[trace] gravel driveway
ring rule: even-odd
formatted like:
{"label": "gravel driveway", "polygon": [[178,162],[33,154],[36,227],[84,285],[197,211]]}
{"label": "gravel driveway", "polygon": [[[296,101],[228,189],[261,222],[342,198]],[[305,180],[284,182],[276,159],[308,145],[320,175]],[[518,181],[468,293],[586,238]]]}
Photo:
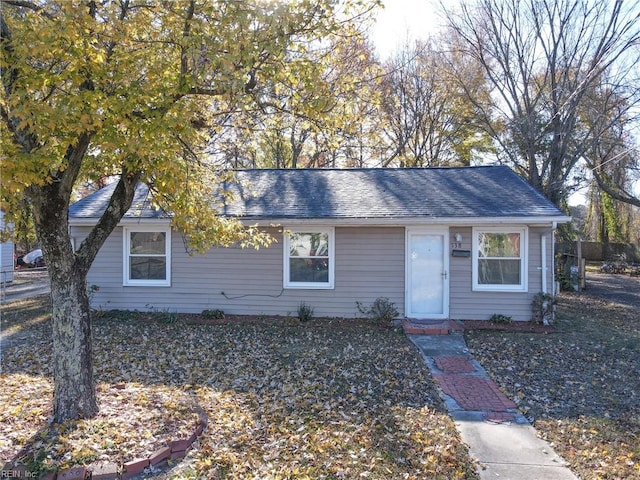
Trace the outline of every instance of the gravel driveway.
{"label": "gravel driveway", "polygon": [[588,272],[586,278],[586,288],[584,293],[590,296],[597,297],[607,301],[617,303],[629,308],[636,309],[640,309],[640,277],[632,277],[627,274],[612,274]]}
{"label": "gravel driveway", "polygon": [[39,295],[50,293],[50,284],[47,269],[19,269],[14,272],[14,280],[2,286],[2,294],[0,298],[3,304]]}

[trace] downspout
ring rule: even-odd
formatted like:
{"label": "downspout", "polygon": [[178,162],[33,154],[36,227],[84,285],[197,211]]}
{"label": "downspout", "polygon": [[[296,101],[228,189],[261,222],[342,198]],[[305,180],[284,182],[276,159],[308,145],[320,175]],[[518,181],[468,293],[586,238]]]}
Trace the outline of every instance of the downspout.
{"label": "downspout", "polygon": [[[549,292],[547,275],[548,277],[547,247],[547,235],[551,233],[553,239],[553,234],[557,226],[557,222],[553,222],[552,229],[541,234],[541,271],[542,275],[541,282],[541,290],[543,297],[542,308],[543,312],[547,311],[549,299],[547,297]],[[552,259],[556,258],[555,257],[553,241],[551,245]],[[549,322],[545,315],[543,313],[543,323],[548,324]],[[551,320],[555,319],[555,308],[554,308],[551,316]],[[555,296],[555,287],[554,285],[552,296]]]}
{"label": "downspout", "polygon": [[[555,236],[555,232],[557,228],[557,222],[553,221],[552,224],[552,228],[550,232],[552,241],[551,244],[551,256],[553,268],[554,268],[553,273],[553,283],[552,281],[553,288],[552,295],[554,298],[556,294],[555,273]],[[555,307],[554,309],[554,319],[555,317]]]}
{"label": "downspout", "polygon": [[547,247],[546,243],[547,237],[546,238],[546,232],[541,235],[541,254],[542,262],[541,269],[542,273],[541,284],[541,290],[544,295],[548,292],[547,281],[547,273],[548,269],[547,264]]}

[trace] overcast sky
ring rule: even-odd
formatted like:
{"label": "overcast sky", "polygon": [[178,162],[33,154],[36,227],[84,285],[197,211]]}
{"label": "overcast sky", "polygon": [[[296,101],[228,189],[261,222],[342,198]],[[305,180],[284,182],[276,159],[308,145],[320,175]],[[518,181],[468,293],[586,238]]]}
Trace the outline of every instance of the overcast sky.
{"label": "overcast sky", "polygon": [[[409,40],[426,37],[431,33],[436,32],[442,23],[442,19],[438,14],[437,0],[384,0],[385,7],[378,10],[376,23],[371,30],[371,38],[381,58],[386,58]],[[455,0],[447,0],[447,3],[453,3]]]}

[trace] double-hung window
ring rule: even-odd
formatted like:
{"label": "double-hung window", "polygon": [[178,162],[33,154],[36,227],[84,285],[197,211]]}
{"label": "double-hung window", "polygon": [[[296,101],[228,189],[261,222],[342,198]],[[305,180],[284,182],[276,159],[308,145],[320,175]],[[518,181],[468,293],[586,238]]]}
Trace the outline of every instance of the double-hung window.
{"label": "double-hung window", "polygon": [[169,227],[137,227],[124,228],[124,249],[123,282],[125,286],[170,286],[171,261],[170,256],[171,232]]}
{"label": "double-hung window", "polygon": [[527,229],[522,227],[497,227],[495,228],[473,228],[473,247],[474,257],[472,270],[473,278],[473,289],[483,291],[527,291]]}
{"label": "double-hung window", "polygon": [[297,230],[289,230],[284,236],[284,288],[321,289],[331,289],[334,285],[334,228],[308,228]]}

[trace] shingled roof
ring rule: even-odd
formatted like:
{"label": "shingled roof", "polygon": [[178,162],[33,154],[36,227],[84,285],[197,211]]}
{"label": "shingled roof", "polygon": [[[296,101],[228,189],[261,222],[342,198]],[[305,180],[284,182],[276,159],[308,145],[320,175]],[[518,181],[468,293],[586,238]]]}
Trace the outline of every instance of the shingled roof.
{"label": "shingled roof", "polygon": [[[69,207],[69,215],[70,219],[98,219],[106,209],[118,182],[114,182],[76,202]],[[154,205],[150,196],[148,187],[140,182],[136,188],[131,208],[125,213],[124,218],[128,219],[133,218],[170,218],[170,216],[161,209]]]}
{"label": "shingled roof", "polygon": [[[237,182],[226,184],[225,188],[234,194],[233,200],[228,202],[221,213],[230,216],[240,216],[252,220],[282,220],[291,219],[314,220],[351,219],[425,219],[450,218],[471,219],[480,217],[503,218],[525,217],[531,220],[539,219],[564,221],[568,218],[554,205],[506,166],[485,166],[481,167],[410,169],[272,169],[240,170],[236,172]],[[70,206],[71,218],[95,218],[104,210],[113,187],[107,187]],[[142,184],[138,189],[134,205],[125,217],[156,218],[165,215],[161,210],[154,210],[148,201],[148,189]]]}

